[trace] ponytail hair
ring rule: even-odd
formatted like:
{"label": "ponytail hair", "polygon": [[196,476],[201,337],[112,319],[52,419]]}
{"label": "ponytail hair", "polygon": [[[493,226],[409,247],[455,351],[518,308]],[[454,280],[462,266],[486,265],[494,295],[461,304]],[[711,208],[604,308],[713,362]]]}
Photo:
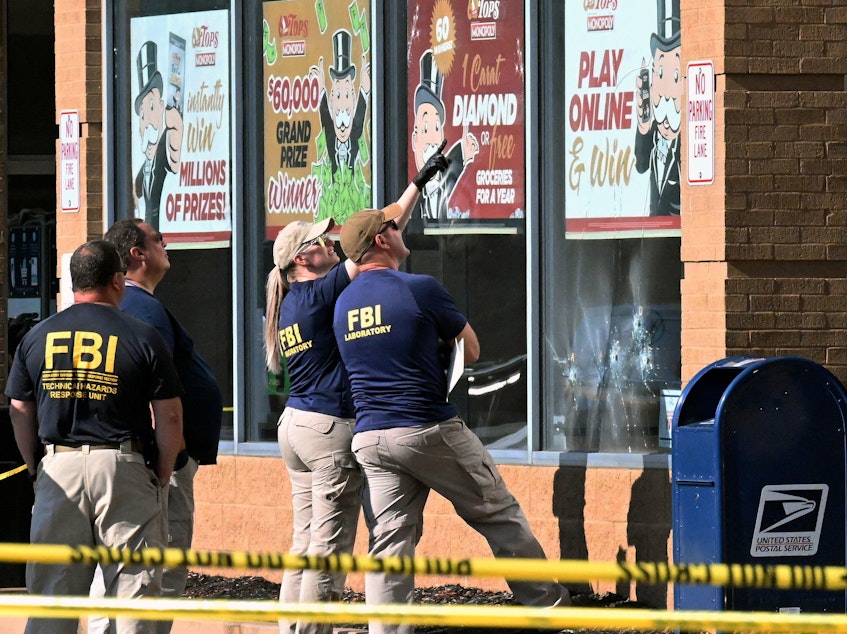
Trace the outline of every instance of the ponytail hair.
{"label": "ponytail hair", "polygon": [[280,373],[282,369],[281,358],[282,353],[279,335],[279,320],[281,304],[289,288],[289,281],[286,272],[275,266],[268,275],[266,283],[266,306],[264,332],[264,344],[267,368],[275,374]]}

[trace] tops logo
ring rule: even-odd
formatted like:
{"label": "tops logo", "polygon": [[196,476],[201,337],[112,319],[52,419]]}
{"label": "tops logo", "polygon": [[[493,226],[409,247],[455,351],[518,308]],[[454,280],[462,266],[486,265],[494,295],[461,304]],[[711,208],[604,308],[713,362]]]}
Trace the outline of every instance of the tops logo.
{"label": "tops logo", "polygon": [[207,25],[203,25],[194,28],[192,32],[192,46],[195,48],[218,48],[219,33],[216,31],[210,31]]}
{"label": "tops logo", "polygon": [[296,13],[280,16],[278,28],[278,32],[281,37],[308,37],[308,19],[298,19]]}
{"label": "tops logo", "polygon": [[468,0],[468,4],[467,15],[469,20],[486,19],[497,19],[500,17],[499,10],[500,0]]}
{"label": "tops logo", "polygon": [[609,10],[614,11],[618,8],[619,0],[583,0],[584,11],[599,10]]}

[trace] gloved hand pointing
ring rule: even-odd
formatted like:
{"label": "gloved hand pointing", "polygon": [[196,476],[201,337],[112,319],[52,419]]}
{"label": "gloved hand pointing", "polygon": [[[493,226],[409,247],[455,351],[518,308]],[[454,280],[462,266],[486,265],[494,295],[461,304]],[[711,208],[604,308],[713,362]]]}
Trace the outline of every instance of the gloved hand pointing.
{"label": "gloved hand pointing", "polygon": [[441,153],[446,146],[447,140],[445,139],[441,144],[434,154],[430,156],[412,181],[420,192],[422,191],[425,185],[439,172],[446,170],[449,164],[449,160]]}

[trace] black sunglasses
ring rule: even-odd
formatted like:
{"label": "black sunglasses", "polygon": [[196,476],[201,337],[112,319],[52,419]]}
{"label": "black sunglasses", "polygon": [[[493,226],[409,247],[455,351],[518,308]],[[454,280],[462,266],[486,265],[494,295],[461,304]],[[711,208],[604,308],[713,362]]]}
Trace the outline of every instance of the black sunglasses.
{"label": "black sunglasses", "polygon": [[[380,229],[374,237],[375,241],[376,236],[384,233],[387,229],[392,228],[399,231],[399,227],[393,218],[392,220],[386,222]],[[375,242],[371,242],[367,249],[363,252],[357,260],[355,260],[356,263],[360,262],[362,257],[372,248]]]}
{"label": "black sunglasses", "polygon": [[387,222],[386,222],[384,227],[379,230],[377,235],[381,234],[389,228],[393,228],[395,230],[399,230],[399,228],[396,222],[393,219]]}

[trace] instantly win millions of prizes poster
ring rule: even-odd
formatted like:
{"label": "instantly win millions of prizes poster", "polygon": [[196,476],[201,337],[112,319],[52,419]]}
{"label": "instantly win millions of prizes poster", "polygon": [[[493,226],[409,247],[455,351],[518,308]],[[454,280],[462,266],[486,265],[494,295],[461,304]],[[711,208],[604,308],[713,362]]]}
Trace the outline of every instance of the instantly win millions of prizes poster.
{"label": "instantly win millions of prizes poster", "polygon": [[680,235],[680,163],[685,79],[681,62],[679,0],[583,0],[565,3],[565,56],[563,63],[565,86],[565,109],[561,114],[564,131],[566,236],[570,238],[615,238]]}
{"label": "instantly win millions of prizes poster", "polygon": [[265,148],[264,155],[265,175],[266,239],[273,240],[281,228],[295,220],[313,221],[331,217],[340,225],[354,212],[372,206],[370,99],[371,88],[369,3],[365,0],[346,2],[335,0],[286,0],[263,3],[263,68]]}
{"label": "instantly win millions of prizes poster", "polygon": [[211,248],[228,246],[232,236],[230,165],[231,160],[230,105],[229,11],[220,10],[135,18],[131,20],[131,123],[131,188],[134,213],[165,235],[169,248]]}
{"label": "instantly win millions of prizes poster", "polygon": [[412,217],[421,219],[425,231],[461,232],[490,231],[498,227],[522,230],[525,214],[525,87],[524,2],[520,0],[422,0],[408,3],[408,120],[409,142],[408,170],[410,180],[434,151],[446,140],[445,154],[450,160],[449,169],[428,183]]}

